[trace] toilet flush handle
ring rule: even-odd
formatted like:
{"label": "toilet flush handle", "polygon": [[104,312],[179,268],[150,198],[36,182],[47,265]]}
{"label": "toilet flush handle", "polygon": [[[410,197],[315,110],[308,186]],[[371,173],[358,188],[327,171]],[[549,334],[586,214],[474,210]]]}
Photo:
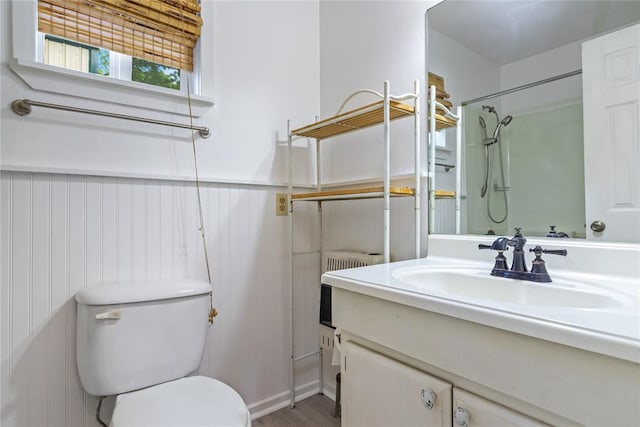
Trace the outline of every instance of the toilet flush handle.
{"label": "toilet flush handle", "polygon": [[121,312],[123,312],[119,309],[114,309],[116,310],[112,310],[101,313],[96,314],[96,319],[100,320],[107,319],[120,319],[121,317]]}

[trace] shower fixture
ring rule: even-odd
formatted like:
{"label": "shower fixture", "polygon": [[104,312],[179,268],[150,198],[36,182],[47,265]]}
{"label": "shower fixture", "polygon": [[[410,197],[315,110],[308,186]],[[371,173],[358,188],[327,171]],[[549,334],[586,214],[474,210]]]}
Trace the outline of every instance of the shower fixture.
{"label": "shower fixture", "polygon": [[[502,145],[500,135],[502,128],[508,126],[514,118],[509,114],[501,120],[494,106],[483,105],[481,109],[496,116],[496,126],[493,132],[492,137],[488,137],[486,126],[486,120],[479,114],[479,123],[482,128],[484,133],[484,137],[482,141],[485,149],[485,176],[483,185],[481,189],[481,199],[487,195],[487,212],[491,221],[495,223],[501,223],[505,221],[508,215],[508,208],[507,189],[504,170],[502,150]],[[493,186],[503,192],[504,206],[504,216],[499,219],[494,218],[492,213],[490,200],[491,192],[487,193],[488,189],[489,179],[493,174],[493,164],[496,151],[498,151],[499,161],[500,167],[501,187]],[[497,150],[490,149],[492,145],[497,145]]]}
{"label": "shower fixture", "polygon": [[494,131],[493,135],[493,139],[497,140],[498,137],[501,129],[503,126],[507,126],[512,120],[514,118],[510,115],[506,115],[501,121],[500,120]]}

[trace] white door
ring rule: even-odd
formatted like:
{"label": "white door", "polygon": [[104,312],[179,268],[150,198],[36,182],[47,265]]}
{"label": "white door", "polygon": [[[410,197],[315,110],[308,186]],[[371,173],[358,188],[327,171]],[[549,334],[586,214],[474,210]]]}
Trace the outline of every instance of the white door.
{"label": "white door", "polygon": [[528,417],[502,406],[479,397],[475,395],[460,389],[454,387],[453,392],[454,419],[453,424],[454,427],[541,427],[548,425]]}
{"label": "white door", "polygon": [[410,426],[451,427],[452,417],[451,395],[452,385],[431,376],[423,372],[348,341],[344,346],[345,352],[342,379],[343,402],[342,409],[342,425],[352,427],[364,426],[369,427],[379,426],[392,427]]}
{"label": "white door", "polygon": [[[585,193],[587,239],[626,242],[640,242],[640,144],[639,140],[640,126],[640,24],[584,42],[582,50],[584,119]],[[597,231],[599,226],[604,225],[604,230]]]}

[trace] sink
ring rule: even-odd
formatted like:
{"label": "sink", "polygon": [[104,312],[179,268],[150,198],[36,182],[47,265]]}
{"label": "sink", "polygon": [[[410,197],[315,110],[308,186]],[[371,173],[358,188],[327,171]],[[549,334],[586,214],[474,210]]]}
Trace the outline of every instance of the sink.
{"label": "sink", "polygon": [[550,283],[538,283],[491,276],[489,271],[482,271],[474,269],[466,269],[453,266],[449,268],[410,267],[397,270],[392,274],[394,278],[424,292],[446,297],[461,297],[501,303],[553,307],[591,309],[617,307],[623,305],[618,296],[596,286],[580,282],[561,279],[555,279]]}

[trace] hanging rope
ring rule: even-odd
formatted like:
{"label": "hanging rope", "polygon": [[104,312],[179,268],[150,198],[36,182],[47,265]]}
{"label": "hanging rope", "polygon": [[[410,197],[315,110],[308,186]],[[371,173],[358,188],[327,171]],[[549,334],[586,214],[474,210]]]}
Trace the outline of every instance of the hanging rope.
{"label": "hanging rope", "polygon": [[[210,308],[208,318],[209,325],[212,325],[214,318],[218,315],[218,311],[213,306],[213,286],[210,268],[206,238],[203,213],[201,199],[200,185],[198,169],[196,144],[195,143],[195,134],[192,130],[191,135],[194,162],[195,180],[200,228],[199,229],[201,235],[203,246],[204,259],[207,273],[208,281],[212,288],[210,295]],[[193,127],[193,119],[190,94],[190,87],[189,83],[190,79],[190,74],[187,78],[187,94],[189,117],[191,127]]]}

